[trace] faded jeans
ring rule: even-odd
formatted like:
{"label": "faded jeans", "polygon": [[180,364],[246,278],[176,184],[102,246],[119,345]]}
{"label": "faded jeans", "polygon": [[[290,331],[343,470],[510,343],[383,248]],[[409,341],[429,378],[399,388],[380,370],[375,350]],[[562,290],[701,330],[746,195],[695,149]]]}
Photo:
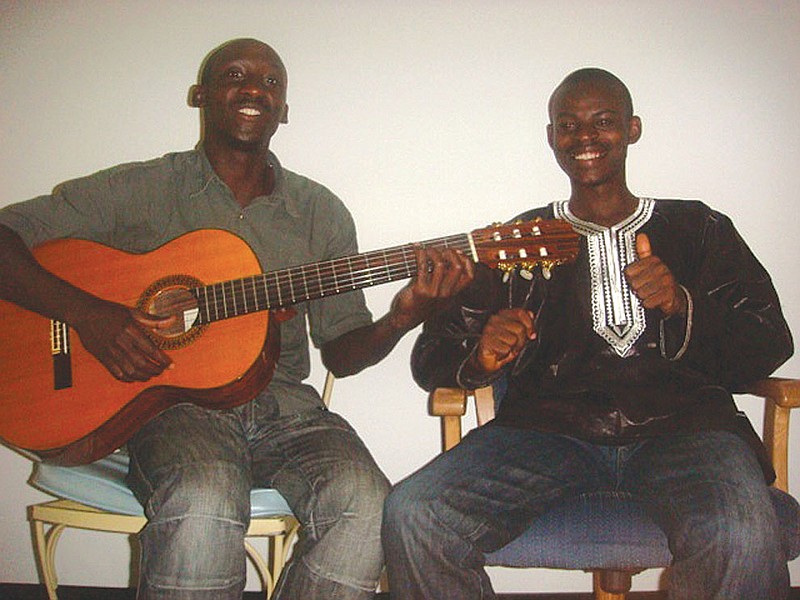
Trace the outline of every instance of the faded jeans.
{"label": "faded jeans", "polygon": [[129,443],[131,458],[129,485],[145,508],[148,523],[139,535],[142,552],[138,599],[143,600],[240,600],[246,581],[246,557],[243,543],[250,516],[249,494],[252,487],[275,487],[285,498],[303,527],[292,558],[277,584],[275,600],[364,600],[373,598],[383,562],[380,541],[382,506],[390,486],[361,441],[343,418],[324,409],[278,418],[254,402],[229,410],[207,410],[188,404],[177,405],[144,426]]}
{"label": "faded jeans", "polygon": [[520,535],[531,520],[569,497],[593,491],[626,491],[641,499],[656,522],[665,531],[675,561],[668,574],[670,600],[774,600],[787,598],[789,583],[786,558],[781,547],[776,515],[760,468],[754,454],[738,436],[724,432],[703,432],[661,437],[622,447],[597,446],[565,436],[490,424],[469,433],[461,443],[400,483],[390,495],[384,513],[383,540],[392,594],[403,600],[484,600],[496,598],[484,568],[484,553],[494,551]]}

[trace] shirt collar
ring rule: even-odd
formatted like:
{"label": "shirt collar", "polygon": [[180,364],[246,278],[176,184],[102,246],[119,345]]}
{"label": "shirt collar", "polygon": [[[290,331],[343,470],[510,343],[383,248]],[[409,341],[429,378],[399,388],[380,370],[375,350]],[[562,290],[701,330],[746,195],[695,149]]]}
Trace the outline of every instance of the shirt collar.
{"label": "shirt collar", "polygon": [[[260,196],[254,200],[251,206],[262,204],[283,206],[288,213],[295,217],[300,216],[300,207],[290,192],[287,177],[287,173],[274,153],[269,151],[268,161],[273,165],[275,177],[275,185],[272,193],[267,196]],[[203,149],[202,144],[198,144],[195,150],[199,160],[198,166],[203,189],[213,182],[223,186],[227,187],[214,170]]]}

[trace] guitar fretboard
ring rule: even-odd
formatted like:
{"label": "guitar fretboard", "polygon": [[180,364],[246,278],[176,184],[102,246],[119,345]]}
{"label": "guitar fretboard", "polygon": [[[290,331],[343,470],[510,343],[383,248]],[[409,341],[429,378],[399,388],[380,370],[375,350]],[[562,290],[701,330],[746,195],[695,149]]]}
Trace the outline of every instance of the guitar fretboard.
{"label": "guitar fretboard", "polygon": [[297,303],[413,277],[417,271],[414,250],[416,246],[457,249],[470,255],[470,240],[467,233],[430,240],[417,244],[408,244],[332,260],[298,266],[195,288],[191,291],[198,300],[199,316],[199,325],[260,311],[284,308]]}

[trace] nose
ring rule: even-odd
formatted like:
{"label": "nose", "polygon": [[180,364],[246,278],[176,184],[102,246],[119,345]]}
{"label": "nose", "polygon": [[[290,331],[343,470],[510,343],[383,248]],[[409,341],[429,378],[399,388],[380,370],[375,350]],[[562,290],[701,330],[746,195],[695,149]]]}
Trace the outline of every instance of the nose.
{"label": "nose", "polygon": [[240,87],[240,93],[251,96],[261,96],[266,95],[268,87],[263,78],[256,76],[249,76],[244,81]]}
{"label": "nose", "polygon": [[579,124],[578,128],[577,135],[580,140],[593,140],[597,138],[598,133],[596,129],[593,124],[589,123],[585,124]]}

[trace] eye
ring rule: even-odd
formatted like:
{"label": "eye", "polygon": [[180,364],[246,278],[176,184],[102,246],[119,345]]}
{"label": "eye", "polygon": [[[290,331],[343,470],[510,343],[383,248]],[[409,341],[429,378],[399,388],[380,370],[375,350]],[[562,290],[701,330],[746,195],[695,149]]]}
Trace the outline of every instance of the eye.
{"label": "eye", "polygon": [[596,126],[600,128],[607,129],[613,127],[615,123],[614,119],[610,117],[601,117],[596,120]]}
{"label": "eye", "polygon": [[230,79],[239,79],[244,76],[243,75],[242,71],[240,69],[236,68],[230,68],[226,73],[226,77]]}
{"label": "eye", "polygon": [[559,121],[557,125],[560,130],[565,131],[571,131],[575,129],[576,125],[574,121]]}
{"label": "eye", "polygon": [[275,77],[271,76],[267,76],[265,79],[265,82],[268,86],[273,87],[278,85],[279,84],[279,80]]}

